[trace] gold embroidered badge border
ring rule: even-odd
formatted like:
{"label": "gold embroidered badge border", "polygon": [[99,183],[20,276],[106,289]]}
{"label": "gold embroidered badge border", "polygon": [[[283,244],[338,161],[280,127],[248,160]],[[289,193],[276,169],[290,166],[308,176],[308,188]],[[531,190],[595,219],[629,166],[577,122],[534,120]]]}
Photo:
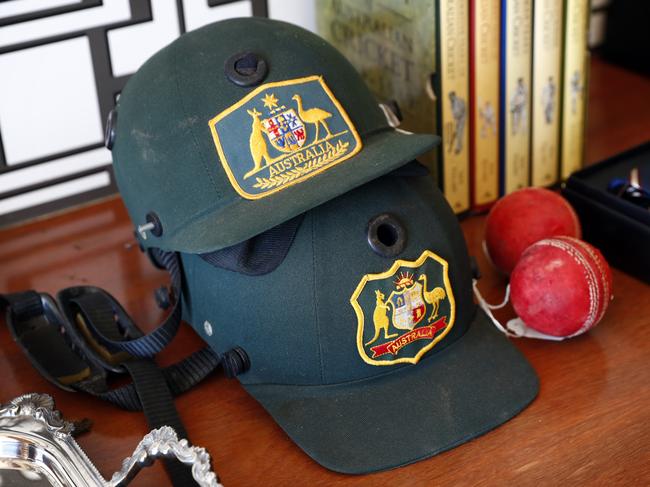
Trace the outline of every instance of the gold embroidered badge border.
{"label": "gold embroidered badge border", "polygon": [[[301,182],[319,174],[356,155],[363,147],[360,136],[345,110],[326,84],[322,76],[318,75],[313,75],[306,77],[268,83],[260,86],[251,92],[236,103],[220,113],[208,122],[220,161],[226,173],[231,184],[238,194],[246,199],[255,200],[263,198]],[[248,193],[240,185],[228,163],[216,127],[218,122],[247,103],[261,93],[275,87],[287,86],[307,83],[316,80],[338,111],[356,142],[356,146],[350,153],[331,163],[327,164],[331,158],[324,160],[312,161],[308,171],[297,167],[294,174],[288,175],[279,183],[275,181],[263,181],[261,185],[262,189],[273,188],[268,191],[255,194]],[[341,147],[337,146],[333,150],[341,152]]]}
{"label": "gold embroidered badge border", "polygon": [[[355,312],[358,322],[356,339],[358,352],[363,360],[370,365],[379,366],[392,365],[402,363],[416,364],[424,354],[434,347],[437,343],[445,337],[453,327],[455,319],[455,302],[449,278],[448,271],[449,266],[447,261],[430,250],[425,250],[416,261],[396,260],[387,271],[377,274],[368,274],[364,275],[350,298],[350,302]],[[443,281],[445,286],[446,296],[449,302],[450,309],[449,318],[449,322],[444,331],[433,339],[431,343],[420,349],[414,357],[403,357],[388,361],[382,361],[374,360],[368,356],[365,350],[363,342],[364,324],[364,312],[357,300],[367,283],[373,281],[384,279],[395,275],[398,269],[403,267],[410,268],[420,268],[429,258],[441,264],[443,271]]]}

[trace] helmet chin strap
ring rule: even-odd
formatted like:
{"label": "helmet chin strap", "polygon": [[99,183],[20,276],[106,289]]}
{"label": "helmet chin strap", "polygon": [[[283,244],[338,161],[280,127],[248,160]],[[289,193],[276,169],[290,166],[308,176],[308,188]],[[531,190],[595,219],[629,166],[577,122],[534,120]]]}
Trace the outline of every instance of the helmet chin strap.
{"label": "helmet chin strap", "polygon": [[504,299],[500,304],[494,305],[487,302],[482,296],[478,288],[478,280],[473,278],[472,283],[473,291],[479,306],[481,307],[497,329],[509,337],[520,338],[522,337],[555,341],[561,341],[576,335],[571,335],[566,337],[556,336],[545,334],[529,327],[521,318],[517,317],[507,321],[505,326],[500,323],[493,314],[492,310],[503,308],[508,302],[510,295],[510,286],[506,286],[506,291]]}

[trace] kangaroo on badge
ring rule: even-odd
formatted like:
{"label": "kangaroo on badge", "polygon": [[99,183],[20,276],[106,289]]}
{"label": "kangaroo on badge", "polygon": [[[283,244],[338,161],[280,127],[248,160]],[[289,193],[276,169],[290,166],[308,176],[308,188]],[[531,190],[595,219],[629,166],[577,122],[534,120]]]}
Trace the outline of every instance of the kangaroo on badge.
{"label": "kangaroo on badge", "polygon": [[385,339],[396,337],[398,333],[388,335],[388,330],[390,322],[387,313],[391,308],[384,302],[385,296],[381,291],[375,289],[376,301],[375,309],[373,313],[373,322],[375,329],[375,333],[372,339],[364,345],[368,345],[374,343],[379,337],[382,330],[383,330]]}
{"label": "kangaroo on badge", "polygon": [[250,146],[251,155],[255,166],[243,177],[246,178],[258,171],[262,166],[262,162],[265,161],[267,165],[273,162],[273,160],[269,155],[265,140],[263,134],[266,130],[259,119],[261,113],[254,109],[246,112],[254,119],[251,127]]}

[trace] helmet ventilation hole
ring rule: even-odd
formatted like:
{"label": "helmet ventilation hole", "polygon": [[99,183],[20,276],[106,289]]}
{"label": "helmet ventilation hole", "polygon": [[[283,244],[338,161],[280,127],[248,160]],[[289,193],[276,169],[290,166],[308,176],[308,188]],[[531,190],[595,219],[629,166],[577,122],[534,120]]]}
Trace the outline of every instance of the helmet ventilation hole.
{"label": "helmet ventilation hole", "polygon": [[244,87],[254,86],[260,83],[266,76],[268,69],[265,59],[257,54],[250,52],[242,52],[234,55],[227,59],[224,67],[226,76],[230,81],[239,86]]}
{"label": "helmet ventilation hole", "polygon": [[406,245],[406,230],[399,220],[394,216],[390,214],[380,214],[372,219],[368,225],[368,231],[367,240],[372,250],[379,255],[383,257],[393,257],[401,253],[404,249]]}

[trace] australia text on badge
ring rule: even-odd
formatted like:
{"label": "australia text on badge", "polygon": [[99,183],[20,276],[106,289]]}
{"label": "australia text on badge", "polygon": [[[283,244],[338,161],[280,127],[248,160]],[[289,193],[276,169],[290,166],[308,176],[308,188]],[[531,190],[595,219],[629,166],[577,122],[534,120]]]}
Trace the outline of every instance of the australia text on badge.
{"label": "australia text on badge", "polygon": [[358,153],[362,147],[360,138],[348,116],[320,76],[311,76],[302,78],[264,84],[210,120],[209,124],[219,157],[233,187],[243,197],[249,199],[259,199],[303,181],[326,170]]}

